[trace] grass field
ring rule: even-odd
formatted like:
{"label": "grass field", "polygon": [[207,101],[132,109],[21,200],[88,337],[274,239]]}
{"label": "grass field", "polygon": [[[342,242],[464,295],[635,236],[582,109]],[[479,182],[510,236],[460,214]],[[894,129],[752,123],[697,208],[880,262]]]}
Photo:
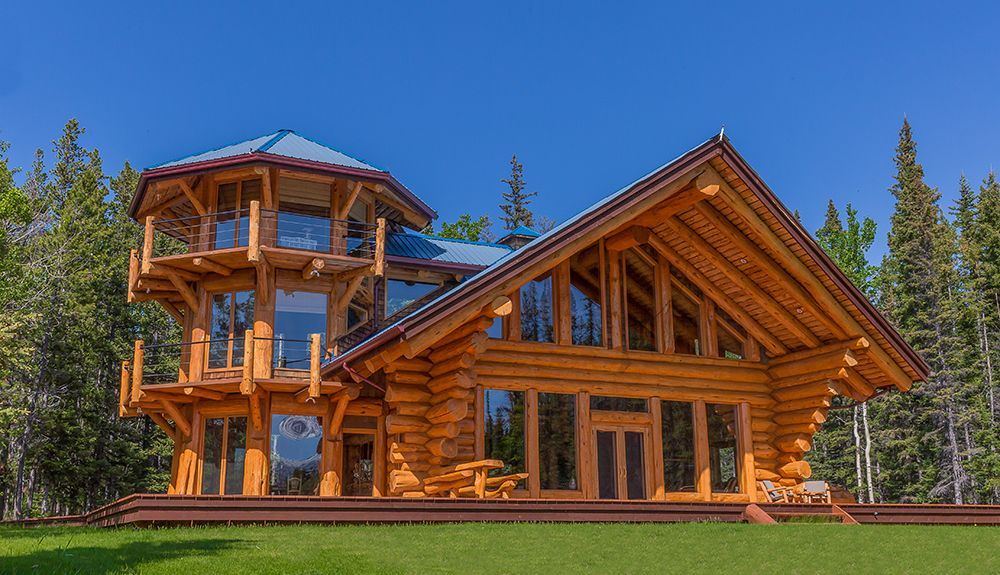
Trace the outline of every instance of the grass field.
{"label": "grass field", "polygon": [[1000,528],[915,526],[853,526],[814,524],[750,525],[740,524],[688,523],[684,524],[464,524],[395,526],[342,526],[214,527],[102,530],[79,528],[0,528],[0,573],[142,573],[175,575],[249,573],[455,573],[468,574],[540,573],[544,575],[598,573],[754,573],[787,575],[803,573],[1000,573]]}

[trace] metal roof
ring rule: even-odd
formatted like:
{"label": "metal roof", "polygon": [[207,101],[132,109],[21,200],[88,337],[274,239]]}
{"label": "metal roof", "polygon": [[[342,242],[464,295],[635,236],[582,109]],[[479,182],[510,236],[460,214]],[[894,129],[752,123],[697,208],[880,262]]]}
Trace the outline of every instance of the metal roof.
{"label": "metal roof", "polygon": [[507,235],[523,236],[528,237],[539,237],[540,233],[528,227],[524,226],[520,226]]}
{"label": "metal roof", "polygon": [[421,234],[405,233],[388,233],[386,244],[386,255],[482,267],[489,266],[511,252],[509,247],[500,244],[443,238]]}
{"label": "metal roof", "polygon": [[384,172],[380,169],[336,150],[303,137],[290,130],[280,130],[274,133],[250,139],[169,162],[150,167],[150,169],[173,167],[226,158],[259,152],[304,160],[373,171]]}

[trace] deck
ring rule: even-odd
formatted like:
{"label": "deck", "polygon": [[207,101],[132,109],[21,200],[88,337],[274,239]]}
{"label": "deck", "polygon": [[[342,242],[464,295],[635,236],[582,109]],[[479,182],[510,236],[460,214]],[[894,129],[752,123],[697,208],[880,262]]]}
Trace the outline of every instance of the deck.
{"label": "deck", "polygon": [[684,503],[653,501],[620,501],[515,499],[503,500],[269,496],[265,497],[164,495],[136,494],[82,515],[33,519],[14,522],[24,526],[58,525],[99,527],[237,523],[278,524],[316,523],[343,524],[475,522],[703,522],[760,522],[760,511],[776,519],[794,516],[826,516],[844,523],[887,524],[1000,525],[1000,506],[973,505],[845,504],[804,504]]}

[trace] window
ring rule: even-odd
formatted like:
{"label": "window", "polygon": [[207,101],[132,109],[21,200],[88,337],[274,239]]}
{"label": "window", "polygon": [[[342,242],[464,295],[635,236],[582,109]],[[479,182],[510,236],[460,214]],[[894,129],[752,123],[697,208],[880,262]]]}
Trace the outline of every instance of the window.
{"label": "window", "polygon": [[201,493],[206,494],[242,495],[246,444],[247,417],[228,417],[226,418],[209,418],[205,420]]}
{"label": "window", "polygon": [[521,391],[493,390],[488,389],[484,391],[484,438],[485,456],[489,459],[498,459],[504,461],[504,468],[496,471],[498,475],[504,475],[525,472],[525,393]]}
{"label": "window", "polygon": [[374,457],[375,435],[364,433],[344,433],[343,438],[342,470],[343,476],[341,494],[345,496],[372,496],[374,484]]}
{"label": "window", "polygon": [[576,254],[570,258],[570,304],[572,335],[572,343],[576,345],[603,346],[601,276],[599,247],[595,245]]}
{"label": "window", "polygon": [[716,318],[717,334],[717,345],[719,357],[731,359],[743,359],[745,352],[745,345],[747,337],[746,331],[740,325],[721,309],[716,308],[715,314]]}
{"label": "window", "polygon": [[503,339],[503,329],[504,323],[502,318],[498,317],[493,319],[493,321],[490,325],[486,330],[488,337],[494,339]]}
{"label": "window", "polygon": [[520,288],[520,303],[521,337],[523,341],[554,342],[552,283],[552,276],[551,272],[544,276],[528,283]]}
{"label": "window", "polygon": [[213,294],[211,302],[210,335],[208,365],[209,369],[223,369],[243,366],[243,360],[245,331],[253,328],[254,308],[254,291],[242,291]]}
{"label": "window", "polygon": [[275,495],[317,495],[320,481],[320,468],[323,431],[320,418],[315,416],[274,414],[271,418],[270,457],[270,494]]}
{"label": "window", "polygon": [[321,347],[325,347],[325,339],[327,324],[328,297],[326,293],[305,292],[299,291],[295,292],[278,288],[275,301],[274,340],[273,362],[275,367],[295,369],[309,369],[311,350],[311,334],[321,334]]}
{"label": "window", "polygon": [[696,474],[694,450],[695,441],[692,404],[686,402],[668,401],[661,401],[661,425],[664,468],[664,485],[667,492],[696,491]]}
{"label": "window", "polygon": [[739,456],[737,444],[738,431],[737,427],[737,410],[735,405],[707,404],[707,410],[710,472],[713,492],[739,492]]}
{"label": "window", "polygon": [[386,314],[390,316],[405,308],[414,302],[422,298],[440,286],[436,284],[407,281],[396,279],[389,279],[387,283],[387,305]]}
{"label": "window", "polygon": [[576,424],[576,396],[571,394],[539,393],[538,400],[539,474],[541,489],[560,490],[574,490],[578,488],[577,475]]}
{"label": "window", "polygon": [[633,248],[622,252],[623,275],[625,302],[624,314],[627,319],[626,324],[628,350],[657,351],[657,318],[655,269],[655,261],[642,249]]}
{"label": "window", "polygon": [[249,209],[251,201],[260,200],[261,184],[259,179],[225,183],[218,185],[217,211],[215,233],[214,249],[223,249],[248,245],[249,229]]}
{"label": "window", "polygon": [[608,411],[641,412],[643,413],[648,412],[648,404],[646,399],[638,398],[633,398],[602,396],[590,396],[591,410]]}
{"label": "window", "polygon": [[700,311],[701,294],[699,290],[671,267],[672,277],[671,291],[673,328],[675,353],[684,354],[701,355],[702,351],[700,328]]}
{"label": "window", "polygon": [[277,246],[324,252],[330,252],[332,234],[331,207],[331,186],[325,183],[295,179],[282,176],[279,180],[280,204],[281,210],[277,214]]}
{"label": "window", "polygon": [[369,321],[373,313],[374,301],[374,290],[372,278],[365,278],[362,282],[349,303],[347,311],[347,331],[348,333],[360,327]]}

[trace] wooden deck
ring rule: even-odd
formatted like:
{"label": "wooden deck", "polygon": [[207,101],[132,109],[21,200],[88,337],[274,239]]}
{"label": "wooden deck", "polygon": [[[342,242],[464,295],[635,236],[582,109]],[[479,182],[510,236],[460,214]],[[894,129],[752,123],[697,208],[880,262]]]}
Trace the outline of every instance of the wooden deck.
{"label": "wooden deck", "polygon": [[702,521],[729,522],[760,522],[759,510],[778,520],[795,516],[825,516],[844,523],[889,524],[1000,525],[1000,506],[972,505],[826,504],[758,504],[756,510],[744,503],[682,503],[651,501],[617,501],[517,499],[503,500],[376,498],[197,496],[136,494],[83,515],[33,519],[15,522],[23,526],[59,525],[96,527],[243,523],[276,524],[317,523],[344,524],[476,522],[675,522]]}

